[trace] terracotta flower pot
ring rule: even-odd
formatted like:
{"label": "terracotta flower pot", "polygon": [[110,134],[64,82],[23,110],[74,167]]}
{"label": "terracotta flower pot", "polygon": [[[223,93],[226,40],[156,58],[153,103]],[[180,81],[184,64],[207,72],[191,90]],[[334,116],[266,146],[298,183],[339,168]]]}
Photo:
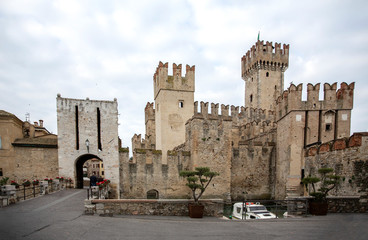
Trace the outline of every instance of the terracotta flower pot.
{"label": "terracotta flower pot", "polygon": [[326,202],[310,202],[309,205],[309,210],[310,214],[315,215],[327,215],[328,209],[328,203]]}
{"label": "terracotta flower pot", "polygon": [[188,208],[189,210],[189,216],[192,218],[203,218],[204,212],[204,207],[203,205],[193,204],[189,204]]}

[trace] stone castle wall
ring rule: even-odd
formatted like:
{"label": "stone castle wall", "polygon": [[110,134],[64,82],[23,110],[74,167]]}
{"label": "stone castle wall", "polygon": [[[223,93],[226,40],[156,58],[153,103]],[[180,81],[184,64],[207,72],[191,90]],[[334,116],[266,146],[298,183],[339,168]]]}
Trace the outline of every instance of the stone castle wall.
{"label": "stone castle wall", "polygon": [[[151,148],[150,144],[139,135],[134,135],[132,139],[133,151],[133,159],[129,161],[127,153],[120,153],[122,186],[123,191],[121,198],[145,198],[149,190],[158,190],[160,198],[174,198],[191,197],[189,190],[185,185],[185,180],[179,177],[180,170],[190,170],[202,166],[208,167],[213,171],[220,172],[219,176],[215,177],[205,193],[204,198],[241,199],[246,192],[247,198],[268,198],[272,196],[275,167],[275,128],[273,112],[256,109],[221,105],[220,110],[218,104],[212,104],[201,102],[198,112],[198,102],[194,102],[194,115],[186,124],[185,139],[184,143],[167,152],[167,164],[162,164],[162,152]],[[207,106],[211,106],[211,112]]]}
{"label": "stone castle wall", "polygon": [[367,204],[368,196],[368,133],[355,133],[349,138],[339,139],[307,148],[305,152],[305,176],[313,175],[318,175],[318,169],[324,167],[333,168],[336,174],[342,176],[341,184],[335,189],[330,192],[331,195],[340,196],[361,196]]}
{"label": "stone castle wall", "polygon": [[276,198],[282,199],[288,196],[300,196],[304,194],[303,186],[300,183],[302,175],[302,170],[305,164],[304,157],[304,148],[310,145],[318,144],[335,139],[350,136],[350,116],[353,105],[354,82],[349,85],[342,83],[340,89],[337,89],[337,84],[330,85],[324,83],[324,99],[319,101],[320,84],[313,85],[308,83],[307,88],[307,101],[302,101],[302,83],[297,86],[292,84],[277,100],[276,110],[277,128],[277,142],[276,185]]}

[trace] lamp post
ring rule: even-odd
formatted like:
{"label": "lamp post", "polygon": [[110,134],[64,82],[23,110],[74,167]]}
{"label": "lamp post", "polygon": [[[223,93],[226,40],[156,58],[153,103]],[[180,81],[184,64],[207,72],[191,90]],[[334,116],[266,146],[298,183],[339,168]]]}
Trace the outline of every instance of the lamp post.
{"label": "lamp post", "polygon": [[89,141],[90,140],[86,139],[85,143],[86,145],[87,151],[89,154]]}

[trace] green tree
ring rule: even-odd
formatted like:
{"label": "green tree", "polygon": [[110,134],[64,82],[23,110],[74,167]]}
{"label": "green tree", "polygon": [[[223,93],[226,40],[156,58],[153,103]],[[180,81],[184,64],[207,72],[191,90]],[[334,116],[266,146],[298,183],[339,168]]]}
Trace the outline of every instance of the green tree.
{"label": "green tree", "polygon": [[197,167],[196,166],[195,171],[181,171],[179,176],[186,177],[187,181],[187,186],[191,189],[193,198],[196,204],[198,204],[198,201],[205,191],[214,177],[219,175],[219,173],[210,171],[210,168],[206,167]]}
{"label": "green tree", "polygon": [[[308,189],[308,185],[312,185],[313,191],[310,195],[315,197],[316,202],[317,201],[326,201],[327,196],[329,191],[333,190],[340,182],[341,178],[342,177],[337,175],[333,174],[333,169],[331,168],[322,168],[318,169],[319,176],[321,177],[310,176],[303,179],[302,182]],[[319,189],[316,192],[315,184],[319,183],[317,182],[321,182]]]}

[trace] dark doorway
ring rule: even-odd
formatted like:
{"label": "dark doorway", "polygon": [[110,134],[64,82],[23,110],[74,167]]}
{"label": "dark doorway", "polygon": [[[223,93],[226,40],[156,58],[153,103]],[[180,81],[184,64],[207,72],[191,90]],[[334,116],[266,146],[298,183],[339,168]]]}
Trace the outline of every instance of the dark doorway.
{"label": "dark doorway", "polygon": [[85,162],[91,159],[97,159],[101,161],[102,161],[100,158],[95,155],[91,154],[87,154],[80,156],[76,161],[75,165],[76,173],[76,188],[83,188],[84,185],[83,184],[84,173],[83,172],[83,166]]}

